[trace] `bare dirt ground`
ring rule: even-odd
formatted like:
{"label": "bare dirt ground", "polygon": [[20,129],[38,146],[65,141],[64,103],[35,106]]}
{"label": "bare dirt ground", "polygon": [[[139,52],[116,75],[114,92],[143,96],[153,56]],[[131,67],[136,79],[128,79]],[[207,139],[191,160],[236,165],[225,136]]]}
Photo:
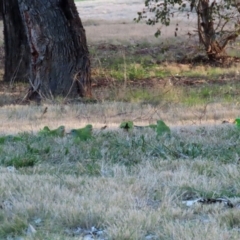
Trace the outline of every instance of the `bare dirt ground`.
{"label": "bare dirt ground", "polygon": [[[137,23],[132,20],[137,16],[137,12],[141,11],[144,7],[144,0],[135,0],[131,1],[125,0],[87,0],[85,1],[77,1],[76,3],[79,13],[84,25],[89,43],[91,44],[98,43],[110,43],[114,44],[129,43],[133,44],[141,42],[154,43],[159,43],[162,38],[170,38],[174,37],[174,30],[177,22],[179,25],[179,37],[187,36],[188,31],[193,31],[195,24],[194,15],[190,16],[189,20],[187,19],[186,14],[176,15],[171,26],[166,28],[160,25],[152,26],[148,26],[144,23]],[[154,34],[158,28],[161,28],[162,34],[160,38],[155,38]]]}

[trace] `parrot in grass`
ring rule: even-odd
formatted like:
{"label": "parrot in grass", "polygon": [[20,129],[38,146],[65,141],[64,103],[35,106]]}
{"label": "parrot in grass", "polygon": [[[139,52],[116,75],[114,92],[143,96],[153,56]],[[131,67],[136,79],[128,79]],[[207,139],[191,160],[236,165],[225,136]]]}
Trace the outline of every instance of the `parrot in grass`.
{"label": "parrot in grass", "polygon": [[171,132],[169,127],[165,124],[163,120],[158,120],[157,123],[157,129],[156,127],[157,135],[160,136],[166,134],[170,134]]}
{"label": "parrot in grass", "polygon": [[234,122],[236,126],[240,129],[240,118],[236,118]]}
{"label": "parrot in grass", "polygon": [[170,134],[170,128],[165,124],[163,120],[159,120],[158,119],[157,124],[149,124],[148,126],[142,127],[136,126],[134,127],[141,128],[150,128],[155,131],[156,131],[158,136],[164,135],[166,133]]}
{"label": "parrot in grass", "polygon": [[44,136],[62,137],[64,136],[65,132],[65,127],[63,126],[61,126],[56,129],[50,130],[48,126],[46,126],[41,130],[39,131],[39,135]]}
{"label": "parrot in grass", "polygon": [[86,125],[84,128],[76,129],[72,129],[69,134],[77,141],[85,141],[91,138],[92,138],[92,130],[93,128],[91,124]]}
{"label": "parrot in grass", "polygon": [[120,124],[120,128],[124,129],[124,130],[128,131],[132,129],[133,129],[134,126],[133,121],[125,121]]}

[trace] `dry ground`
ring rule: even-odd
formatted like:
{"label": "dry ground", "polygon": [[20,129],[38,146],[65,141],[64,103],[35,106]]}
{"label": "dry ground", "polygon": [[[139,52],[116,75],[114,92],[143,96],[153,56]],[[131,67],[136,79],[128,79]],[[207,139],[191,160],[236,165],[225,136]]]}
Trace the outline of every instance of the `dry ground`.
{"label": "dry ground", "polygon": [[[137,24],[132,20],[137,16],[137,12],[142,10],[144,7],[144,1],[138,0],[133,1],[121,0],[117,1],[111,0],[101,0],[99,1],[91,0],[89,1],[77,1],[76,3],[85,28],[89,44],[103,43],[122,44],[135,44],[144,42],[147,43],[156,44],[167,38],[174,36],[175,23],[179,23],[179,37],[187,36],[187,33],[195,28],[195,16],[190,14],[189,21],[184,14],[176,15],[173,21],[173,25],[167,28],[159,25],[152,27],[142,23]],[[158,39],[153,36],[158,27],[162,29],[162,36]]]}
{"label": "dry ground", "polygon": [[[195,128],[197,126],[205,126],[209,125],[214,126],[220,126],[224,120],[233,123],[236,116],[240,116],[240,111],[238,105],[234,104],[220,104],[215,103],[201,106],[192,106],[194,107],[167,104],[159,105],[155,107],[150,104],[145,104],[117,102],[104,102],[106,103],[88,104],[44,104],[43,106],[9,105],[1,107],[0,124],[0,134],[14,134],[25,131],[35,133],[47,125],[51,128],[55,128],[58,126],[64,125],[68,131],[73,128],[79,128],[84,126],[89,123],[93,124],[95,129],[99,129],[107,124],[108,129],[116,129],[122,121],[132,120],[137,125],[142,126],[155,123],[157,120],[162,119],[173,129]],[[48,108],[46,113],[44,115],[43,113],[46,107]]]}

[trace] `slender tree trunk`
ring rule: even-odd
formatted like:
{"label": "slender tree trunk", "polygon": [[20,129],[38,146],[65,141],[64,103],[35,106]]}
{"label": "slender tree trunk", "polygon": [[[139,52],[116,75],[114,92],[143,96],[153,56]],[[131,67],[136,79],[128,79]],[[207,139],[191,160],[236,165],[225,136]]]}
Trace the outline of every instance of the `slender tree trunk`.
{"label": "slender tree trunk", "polygon": [[90,63],[89,53],[86,40],[85,31],[83,27],[73,0],[1,0],[3,5],[4,30],[6,58],[5,67],[5,81],[22,80],[27,80],[30,84],[30,89],[27,97],[31,99],[50,98],[60,95],[65,96],[74,96],[87,97],[91,96]]}
{"label": "slender tree trunk", "polygon": [[217,42],[214,28],[213,15],[212,17],[213,5],[211,7],[208,0],[200,0],[198,6],[198,28],[200,41],[204,44],[206,51],[207,54],[210,60],[214,60],[215,59],[222,54],[222,50],[218,42]]}
{"label": "slender tree trunk", "polygon": [[238,36],[236,33],[229,34],[224,40],[224,41],[220,43],[217,39],[216,34],[214,27],[214,16],[213,18],[214,8],[216,3],[212,1],[211,6],[208,0],[199,0],[198,7],[197,5],[198,23],[198,29],[200,42],[204,44],[208,58],[211,60],[217,60],[227,56],[225,49],[229,41],[235,40]]}

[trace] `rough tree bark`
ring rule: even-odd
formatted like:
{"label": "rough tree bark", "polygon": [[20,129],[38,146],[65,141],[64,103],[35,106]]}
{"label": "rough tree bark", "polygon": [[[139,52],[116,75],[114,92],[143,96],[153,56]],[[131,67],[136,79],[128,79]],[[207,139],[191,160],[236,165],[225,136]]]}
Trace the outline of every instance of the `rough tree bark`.
{"label": "rough tree bark", "polygon": [[27,37],[24,30],[24,26],[21,17],[17,3],[17,1],[11,0],[5,1],[1,0],[1,14],[3,18],[4,28],[4,36],[5,58],[5,70],[4,81],[8,82],[21,81],[25,81],[28,79],[27,74],[27,69],[29,65],[29,57],[30,51],[29,47],[27,43]]}
{"label": "rough tree bark", "polygon": [[85,31],[73,0],[0,0],[3,15],[4,27],[5,52],[6,56],[5,63],[5,81],[12,81],[16,80],[29,81],[30,85],[28,96],[29,99],[50,98],[60,95],[65,96],[74,96],[87,97],[91,96],[90,63],[89,53],[86,40]]}

